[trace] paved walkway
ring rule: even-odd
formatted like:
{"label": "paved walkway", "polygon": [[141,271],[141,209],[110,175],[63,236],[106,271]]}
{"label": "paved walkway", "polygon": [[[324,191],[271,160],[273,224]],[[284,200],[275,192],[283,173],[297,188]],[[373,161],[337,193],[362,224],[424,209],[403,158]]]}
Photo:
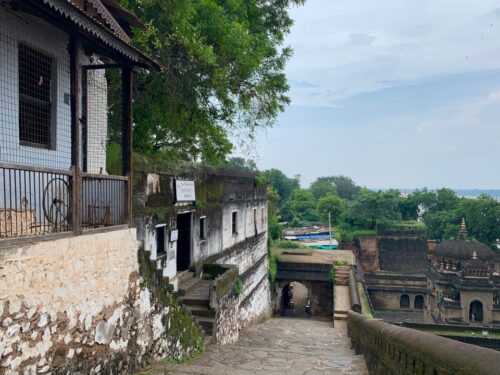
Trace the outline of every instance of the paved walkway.
{"label": "paved walkway", "polygon": [[273,318],[264,323],[253,325],[240,334],[240,339],[237,344],[225,346],[212,345],[201,357],[188,364],[180,365],[171,365],[157,364],[154,368],[153,374],[190,375],[247,375],[254,374],[277,375],[312,375],[335,374],[368,375],[362,355],[358,357],[350,348],[350,342],[346,330],[346,321],[336,321],[334,329],[331,322],[320,321],[307,319],[283,318]]}
{"label": "paved walkway", "polygon": [[350,302],[349,291],[348,286],[335,285],[334,290],[334,307],[335,311],[342,311],[346,312],[349,311],[350,307]]}

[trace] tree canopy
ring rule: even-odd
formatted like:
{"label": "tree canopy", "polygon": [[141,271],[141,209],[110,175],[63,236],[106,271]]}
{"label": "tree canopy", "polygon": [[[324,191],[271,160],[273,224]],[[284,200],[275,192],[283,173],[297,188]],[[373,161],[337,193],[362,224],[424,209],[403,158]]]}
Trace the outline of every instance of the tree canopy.
{"label": "tree canopy", "polygon": [[278,115],[290,101],[287,95],[288,86],[284,72],[285,64],[291,54],[291,49],[283,45],[285,35],[289,32],[292,22],[288,12],[290,6],[302,4],[304,0],[272,0],[264,2],[257,0],[121,0],[122,4],[140,17],[146,24],[145,30],[135,30],[134,43],[164,66],[166,70],[159,72],[140,73],[136,78],[134,122],[134,148],[145,153],[158,153],[189,160],[202,160],[216,165],[231,152],[230,132],[242,133],[251,139],[257,129],[272,125]]}

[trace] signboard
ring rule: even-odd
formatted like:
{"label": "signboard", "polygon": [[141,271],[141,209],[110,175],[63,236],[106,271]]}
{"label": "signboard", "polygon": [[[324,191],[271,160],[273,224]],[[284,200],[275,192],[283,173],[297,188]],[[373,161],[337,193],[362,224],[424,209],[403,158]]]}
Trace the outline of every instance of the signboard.
{"label": "signboard", "polygon": [[178,240],[178,230],[171,230],[170,235],[170,242],[173,242]]}
{"label": "signboard", "polygon": [[176,180],[175,182],[176,202],[192,202],[196,200],[195,195],[195,186],[193,180]]}

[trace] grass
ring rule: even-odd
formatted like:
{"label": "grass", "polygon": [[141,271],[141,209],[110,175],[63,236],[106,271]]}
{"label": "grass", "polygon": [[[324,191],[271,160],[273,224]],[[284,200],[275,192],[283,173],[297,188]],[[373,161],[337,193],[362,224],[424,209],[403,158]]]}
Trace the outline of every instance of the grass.
{"label": "grass", "polygon": [[304,245],[294,241],[290,241],[282,240],[281,241],[277,241],[273,244],[273,248],[288,249],[306,249],[308,248]]}
{"label": "grass", "polygon": [[345,266],[349,265],[349,262],[348,262],[344,260],[336,260],[334,263],[335,266]]}

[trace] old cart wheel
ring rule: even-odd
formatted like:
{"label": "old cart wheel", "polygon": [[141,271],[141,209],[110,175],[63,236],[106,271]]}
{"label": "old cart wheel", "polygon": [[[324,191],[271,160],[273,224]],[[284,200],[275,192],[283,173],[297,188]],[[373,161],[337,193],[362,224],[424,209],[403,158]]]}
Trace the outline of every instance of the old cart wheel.
{"label": "old cart wheel", "polygon": [[63,179],[58,177],[50,180],[44,188],[43,197],[43,209],[46,220],[53,225],[54,229],[58,230],[61,226],[69,224],[70,210],[69,206],[70,198],[70,191],[68,183]]}

